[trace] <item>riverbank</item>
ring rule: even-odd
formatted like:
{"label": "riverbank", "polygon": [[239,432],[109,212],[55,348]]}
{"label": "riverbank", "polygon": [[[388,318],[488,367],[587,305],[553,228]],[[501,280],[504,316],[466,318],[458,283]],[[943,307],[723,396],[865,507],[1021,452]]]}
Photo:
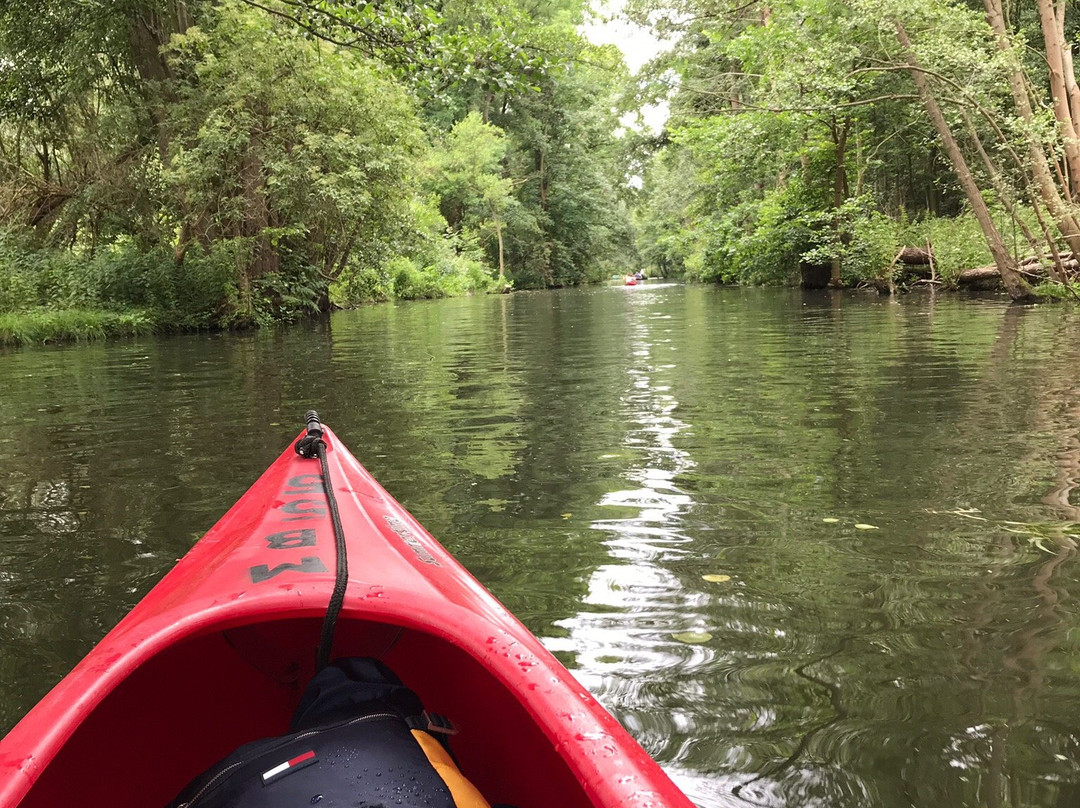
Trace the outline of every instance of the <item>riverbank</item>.
{"label": "riverbank", "polygon": [[332,280],[309,267],[271,272],[249,281],[246,288],[236,282],[234,266],[227,253],[191,251],[180,264],[169,250],[142,251],[133,245],[109,248],[90,255],[49,248],[32,249],[0,232],[0,346],[77,342],[154,333],[245,330],[316,317],[328,309],[399,300],[465,296],[503,289],[478,260],[456,255],[424,267],[403,256],[391,260],[382,268],[355,273],[347,279]]}
{"label": "riverbank", "polygon": [[[177,322],[175,318],[166,319],[152,310],[138,309],[119,311],[89,308],[51,309],[43,307],[31,310],[0,314],[0,348],[6,348],[39,345],[90,342],[104,339],[195,331],[216,331],[247,330],[221,325],[186,326]],[[1076,300],[1076,295],[1060,285],[1044,283],[1035,288],[1039,301]],[[953,285],[936,288],[946,293],[963,295],[967,292],[978,292],[981,297],[1001,290],[984,290],[959,288]],[[929,291],[929,286],[894,288],[893,294],[903,294],[918,290]],[[378,302],[389,302],[424,298],[401,297]],[[849,288],[847,291],[870,290],[870,285]]]}
{"label": "riverbank", "polygon": [[58,310],[38,309],[24,312],[0,314],[0,346],[15,347],[22,345],[92,341],[112,337],[121,337],[143,335],[168,330],[160,327],[151,313],[139,310],[120,312],[86,309],[72,309]]}

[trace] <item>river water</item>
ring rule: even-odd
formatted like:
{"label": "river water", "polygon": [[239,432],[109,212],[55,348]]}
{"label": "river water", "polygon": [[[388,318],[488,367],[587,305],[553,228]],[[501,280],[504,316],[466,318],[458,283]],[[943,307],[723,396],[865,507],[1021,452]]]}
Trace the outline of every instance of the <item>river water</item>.
{"label": "river water", "polygon": [[264,333],[199,335],[0,353],[0,731],[5,731],[89,650],[237,498],[298,432],[303,411],[313,406],[389,490],[574,671],[699,805],[789,808],[1080,805],[1080,618],[1077,547],[1080,470],[1080,318],[1069,306],[1010,307],[1001,299],[906,297],[897,302],[857,295],[648,284],[373,307],[335,315],[327,321]]}

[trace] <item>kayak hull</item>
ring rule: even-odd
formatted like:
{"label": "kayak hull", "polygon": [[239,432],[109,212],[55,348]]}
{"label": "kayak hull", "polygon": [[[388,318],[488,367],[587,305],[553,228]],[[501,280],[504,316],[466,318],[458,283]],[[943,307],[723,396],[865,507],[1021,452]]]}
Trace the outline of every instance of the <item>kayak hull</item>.
{"label": "kayak hull", "polygon": [[[167,804],[189,780],[243,743],[284,732],[304,686],[314,673],[318,640],[335,578],[334,536],[317,460],[300,458],[290,448],[147,596],[0,743],[0,808],[86,804],[122,808]],[[333,656],[374,656],[388,664],[431,710],[449,716],[461,730],[452,743],[463,770],[489,800],[522,806],[606,806],[690,808],[691,804],[650,757],[534,637],[376,482],[327,429],[327,459],[348,547],[348,587],[334,638]]]}

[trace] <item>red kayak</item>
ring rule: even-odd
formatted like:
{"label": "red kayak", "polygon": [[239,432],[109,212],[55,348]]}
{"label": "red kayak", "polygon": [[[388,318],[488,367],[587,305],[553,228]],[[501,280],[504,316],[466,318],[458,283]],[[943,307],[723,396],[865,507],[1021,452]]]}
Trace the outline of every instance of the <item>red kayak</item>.
{"label": "red kayak", "polygon": [[[504,802],[525,808],[693,808],[690,801],[631,737],[518,620],[490,595],[360,464],[332,433],[314,421],[298,443],[322,437],[321,458],[304,457],[290,447],[154,589],[0,742],[0,808],[57,808],[64,806],[155,808],[166,805],[191,779],[242,744],[284,732],[306,682],[315,674],[317,655],[377,657],[397,673],[430,710],[449,716],[460,730],[452,745],[463,772],[492,803]],[[337,582],[339,610],[331,638],[320,648],[328,606],[332,612]],[[323,485],[323,463],[331,485]]]}

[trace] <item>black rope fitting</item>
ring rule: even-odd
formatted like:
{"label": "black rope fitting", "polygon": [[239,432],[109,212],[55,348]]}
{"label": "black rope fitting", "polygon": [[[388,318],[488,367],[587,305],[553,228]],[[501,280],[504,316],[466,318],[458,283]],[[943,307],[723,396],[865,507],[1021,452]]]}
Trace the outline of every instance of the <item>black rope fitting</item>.
{"label": "black rope fitting", "polygon": [[298,440],[294,447],[297,454],[306,459],[312,459],[318,457],[320,448],[325,451],[325,443],[321,436],[312,436],[308,435]]}
{"label": "black rope fitting", "polygon": [[321,444],[325,451],[325,443],[322,439],[324,430],[316,411],[310,410],[305,414],[306,434],[297,441],[294,448],[299,456],[310,459],[318,456],[318,449],[317,444]]}
{"label": "black rope fitting", "polygon": [[294,448],[299,456],[309,459],[319,458],[323,485],[332,521],[335,538],[336,558],[336,571],[334,588],[329,601],[323,624],[317,655],[316,671],[323,670],[329,663],[337,619],[343,604],[348,582],[348,561],[344,533],[330,475],[326,454],[327,445],[323,439],[324,430],[316,412],[312,409],[305,414],[307,434],[298,440]]}

